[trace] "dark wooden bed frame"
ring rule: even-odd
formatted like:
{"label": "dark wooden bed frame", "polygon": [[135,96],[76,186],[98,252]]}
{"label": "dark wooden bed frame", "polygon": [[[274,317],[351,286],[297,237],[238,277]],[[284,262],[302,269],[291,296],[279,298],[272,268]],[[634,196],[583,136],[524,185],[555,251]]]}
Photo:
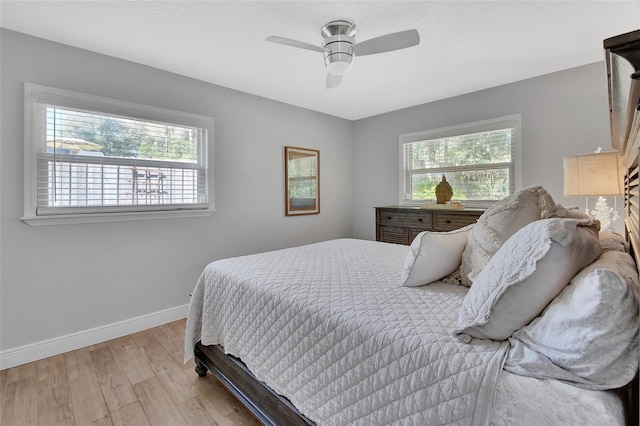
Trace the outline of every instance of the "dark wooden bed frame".
{"label": "dark wooden bed frame", "polygon": [[[640,262],[639,221],[639,212],[640,202],[638,165],[640,116],[640,29],[633,32],[610,38],[604,41],[609,88],[609,96],[612,142],[613,147],[624,156],[627,173],[625,179],[625,232],[636,262]],[[220,346],[203,346],[198,342],[194,350],[197,374],[203,378],[209,370],[264,424],[269,426],[286,425],[315,425],[305,417],[285,398],[277,394],[257,379],[239,359],[226,355]],[[639,399],[638,386],[638,374],[635,379],[625,387],[616,390],[624,405],[627,425],[638,426]],[[635,70],[631,77],[631,85],[628,81],[630,75],[620,75],[619,63],[622,60],[629,62]],[[630,87],[630,90],[620,90],[620,87]]]}
{"label": "dark wooden bed frame", "polygon": [[290,401],[274,392],[263,383],[258,381],[242,361],[230,355],[226,355],[221,347],[217,345],[211,346],[203,346],[198,342],[194,350],[196,362],[196,371],[200,377],[204,377],[210,370],[234,396],[238,399],[265,425],[271,426],[286,425],[296,426],[301,425],[315,425],[315,423],[303,416]]}

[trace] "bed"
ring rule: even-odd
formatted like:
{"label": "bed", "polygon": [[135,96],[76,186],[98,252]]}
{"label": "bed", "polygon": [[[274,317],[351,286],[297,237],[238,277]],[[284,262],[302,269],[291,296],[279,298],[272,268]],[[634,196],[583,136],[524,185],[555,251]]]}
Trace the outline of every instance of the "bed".
{"label": "bed", "polygon": [[[625,236],[598,233],[597,223],[576,212],[563,208],[541,187],[525,187],[491,208],[474,225],[446,233],[423,233],[409,246],[352,239],[341,239],[213,262],[205,268],[193,291],[185,335],[185,361],[195,355],[197,374],[213,373],[266,425],[320,424],[325,425],[428,424],[506,425],[511,424],[637,424],[638,274],[632,255],[638,260],[638,114],[618,107],[620,90],[611,91],[613,145],[623,154],[626,171]],[[605,41],[610,87],[618,87],[619,56],[637,58],[640,30]],[[632,98],[625,105],[638,106],[639,86],[634,84],[623,93]]]}

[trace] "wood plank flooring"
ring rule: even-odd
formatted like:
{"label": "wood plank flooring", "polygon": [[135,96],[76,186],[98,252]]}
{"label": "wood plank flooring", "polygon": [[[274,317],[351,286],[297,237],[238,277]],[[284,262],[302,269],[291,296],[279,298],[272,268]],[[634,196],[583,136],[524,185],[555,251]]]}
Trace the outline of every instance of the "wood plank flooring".
{"label": "wood plank flooring", "polygon": [[101,426],[213,425],[228,426],[261,424],[221,384],[210,372],[205,378],[199,378],[195,372],[193,360],[183,366],[182,357],[185,319],[110,341],[2,371],[0,377],[1,402],[0,407],[0,426],[54,425]]}

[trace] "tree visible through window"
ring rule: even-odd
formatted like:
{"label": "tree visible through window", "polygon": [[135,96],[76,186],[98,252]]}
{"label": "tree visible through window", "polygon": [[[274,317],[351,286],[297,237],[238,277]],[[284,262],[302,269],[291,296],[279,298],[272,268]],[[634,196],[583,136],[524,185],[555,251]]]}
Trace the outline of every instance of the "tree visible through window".
{"label": "tree visible through window", "polygon": [[515,137],[515,124],[512,120],[489,126],[490,130],[474,131],[474,126],[468,128],[446,129],[445,136],[429,138],[432,134],[440,136],[439,131],[401,136],[401,148],[403,177],[401,201],[409,202],[435,199],[435,188],[444,175],[452,187],[454,200],[487,202],[500,200],[513,192],[515,185],[515,160],[514,155],[517,144]]}
{"label": "tree visible through window", "polygon": [[94,143],[100,146],[99,150],[104,156],[115,157],[134,157],[138,158],[172,160],[195,162],[197,158],[197,140],[196,129],[179,126],[175,126],[92,113],[71,110],[52,107],[47,107],[47,140],[57,137],[73,137]]}

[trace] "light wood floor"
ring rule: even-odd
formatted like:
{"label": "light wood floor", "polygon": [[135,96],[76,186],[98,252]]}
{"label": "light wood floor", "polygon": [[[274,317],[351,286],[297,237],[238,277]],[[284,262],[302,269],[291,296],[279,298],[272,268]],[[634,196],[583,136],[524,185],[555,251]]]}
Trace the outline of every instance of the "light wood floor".
{"label": "light wood floor", "polygon": [[195,372],[193,360],[183,366],[182,359],[185,320],[181,320],[142,332],[6,370],[0,372],[1,408],[0,426],[44,425],[48,426],[61,425],[130,425],[135,426],[156,425],[259,425],[258,421],[229,393],[211,373],[200,379]]}

